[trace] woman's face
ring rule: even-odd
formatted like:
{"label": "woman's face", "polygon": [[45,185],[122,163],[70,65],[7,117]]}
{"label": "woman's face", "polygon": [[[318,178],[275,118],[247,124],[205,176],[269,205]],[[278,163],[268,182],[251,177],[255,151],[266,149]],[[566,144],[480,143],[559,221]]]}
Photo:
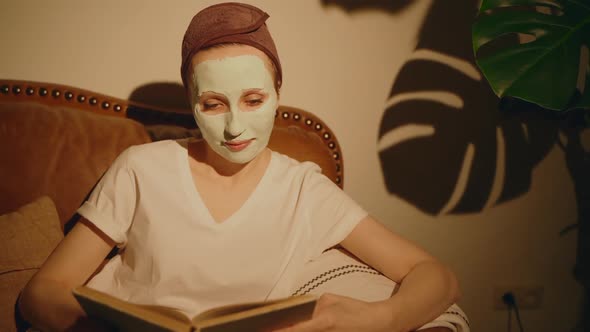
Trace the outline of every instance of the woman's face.
{"label": "woman's face", "polygon": [[204,138],[212,149],[221,156],[233,163],[247,163],[256,157],[267,146],[274,122],[275,112],[278,106],[278,97],[275,89],[270,61],[262,51],[248,45],[226,45],[197,52],[192,61],[192,75],[189,79],[192,86],[191,102],[194,115]]}

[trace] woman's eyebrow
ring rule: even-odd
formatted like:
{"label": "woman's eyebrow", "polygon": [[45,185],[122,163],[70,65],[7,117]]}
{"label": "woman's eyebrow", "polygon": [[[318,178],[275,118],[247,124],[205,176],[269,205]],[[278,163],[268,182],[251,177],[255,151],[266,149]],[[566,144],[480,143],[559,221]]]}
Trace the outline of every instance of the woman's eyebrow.
{"label": "woman's eyebrow", "polygon": [[227,98],[224,94],[215,92],[213,91],[203,91],[198,97],[199,99],[204,98],[215,98],[223,100],[226,100]]}
{"label": "woman's eyebrow", "polygon": [[200,96],[207,95],[211,95],[219,97],[224,97],[224,95],[220,93],[218,93],[214,91],[204,91],[200,93]]}
{"label": "woman's eyebrow", "polygon": [[261,93],[261,94],[265,93],[265,92],[263,88],[246,88],[248,89],[243,89],[242,91],[243,93],[250,92],[257,93]]}

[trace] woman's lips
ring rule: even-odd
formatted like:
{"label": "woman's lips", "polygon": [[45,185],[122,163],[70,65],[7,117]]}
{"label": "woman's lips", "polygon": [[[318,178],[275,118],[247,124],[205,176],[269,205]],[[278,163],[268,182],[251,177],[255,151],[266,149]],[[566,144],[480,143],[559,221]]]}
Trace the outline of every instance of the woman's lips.
{"label": "woman's lips", "polygon": [[249,139],[251,140],[233,141],[228,141],[224,142],[225,146],[232,151],[237,152],[244,150],[253,140],[254,139]]}

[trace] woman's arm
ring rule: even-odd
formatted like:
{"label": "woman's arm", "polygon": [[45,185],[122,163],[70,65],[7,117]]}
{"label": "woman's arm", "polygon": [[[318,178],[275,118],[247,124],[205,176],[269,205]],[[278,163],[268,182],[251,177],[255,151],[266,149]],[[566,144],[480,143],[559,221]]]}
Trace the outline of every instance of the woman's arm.
{"label": "woman's arm", "polygon": [[[366,263],[400,284],[398,292],[388,300],[369,303],[331,294],[323,294],[317,303],[312,320],[281,330],[281,332],[334,331],[374,331],[393,332],[412,331],[437,317],[459,298],[458,282],[452,272],[419,247],[392,232],[369,216],[360,222],[341,244],[346,249]],[[426,331],[437,331],[436,328]]]}
{"label": "woman's arm", "polygon": [[101,264],[108,253],[114,247],[114,242],[89,222],[82,218],[54,250],[39,270],[27,284],[23,290],[18,304],[23,317],[35,327],[45,331],[82,330],[87,331],[100,330],[99,326],[87,319],[85,314],[81,307],[72,295],[72,288],[85,283]]}
{"label": "woman's arm", "polygon": [[385,313],[389,312],[392,322],[399,331],[408,331],[413,330],[434,319],[446,310],[450,305],[458,300],[460,292],[457,280],[453,272],[419,247],[391,231],[371,217],[369,216],[362,220],[359,224],[341,244],[345,248],[369,265],[380,271],[389,278],[401,284],[397,293],[386,301],[376,303]]}

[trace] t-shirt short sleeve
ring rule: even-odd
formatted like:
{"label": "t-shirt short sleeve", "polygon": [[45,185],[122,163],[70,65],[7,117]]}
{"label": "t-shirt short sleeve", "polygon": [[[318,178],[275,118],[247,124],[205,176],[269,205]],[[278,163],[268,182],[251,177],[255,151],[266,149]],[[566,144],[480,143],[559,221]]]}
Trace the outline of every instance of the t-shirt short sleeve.
{"label": "t-shirt short sleeve", "polygon": [[134,214],[137,199],[136,194],[136,184],[135,177],[129,166],[129,162],[131,151],[130,147],[118,156],[111,166],[99,181],[86,202],[78,209],[78,213],[88,220],[109,237],[116,242],[118,247],[124,247],[127,241],[127,232],[132,222]]}
{"label": "t-shirt short sleeve", "polygon": [[340,188],[324,175],[320,173],[320,169],[316,166],[311,168],[307,173],[302,188],[302,193],[306,208],[310,225],[310,250],[311,258],[317,257],[324,251],[336,245],[346,238],[354,228],[368,213]]}

